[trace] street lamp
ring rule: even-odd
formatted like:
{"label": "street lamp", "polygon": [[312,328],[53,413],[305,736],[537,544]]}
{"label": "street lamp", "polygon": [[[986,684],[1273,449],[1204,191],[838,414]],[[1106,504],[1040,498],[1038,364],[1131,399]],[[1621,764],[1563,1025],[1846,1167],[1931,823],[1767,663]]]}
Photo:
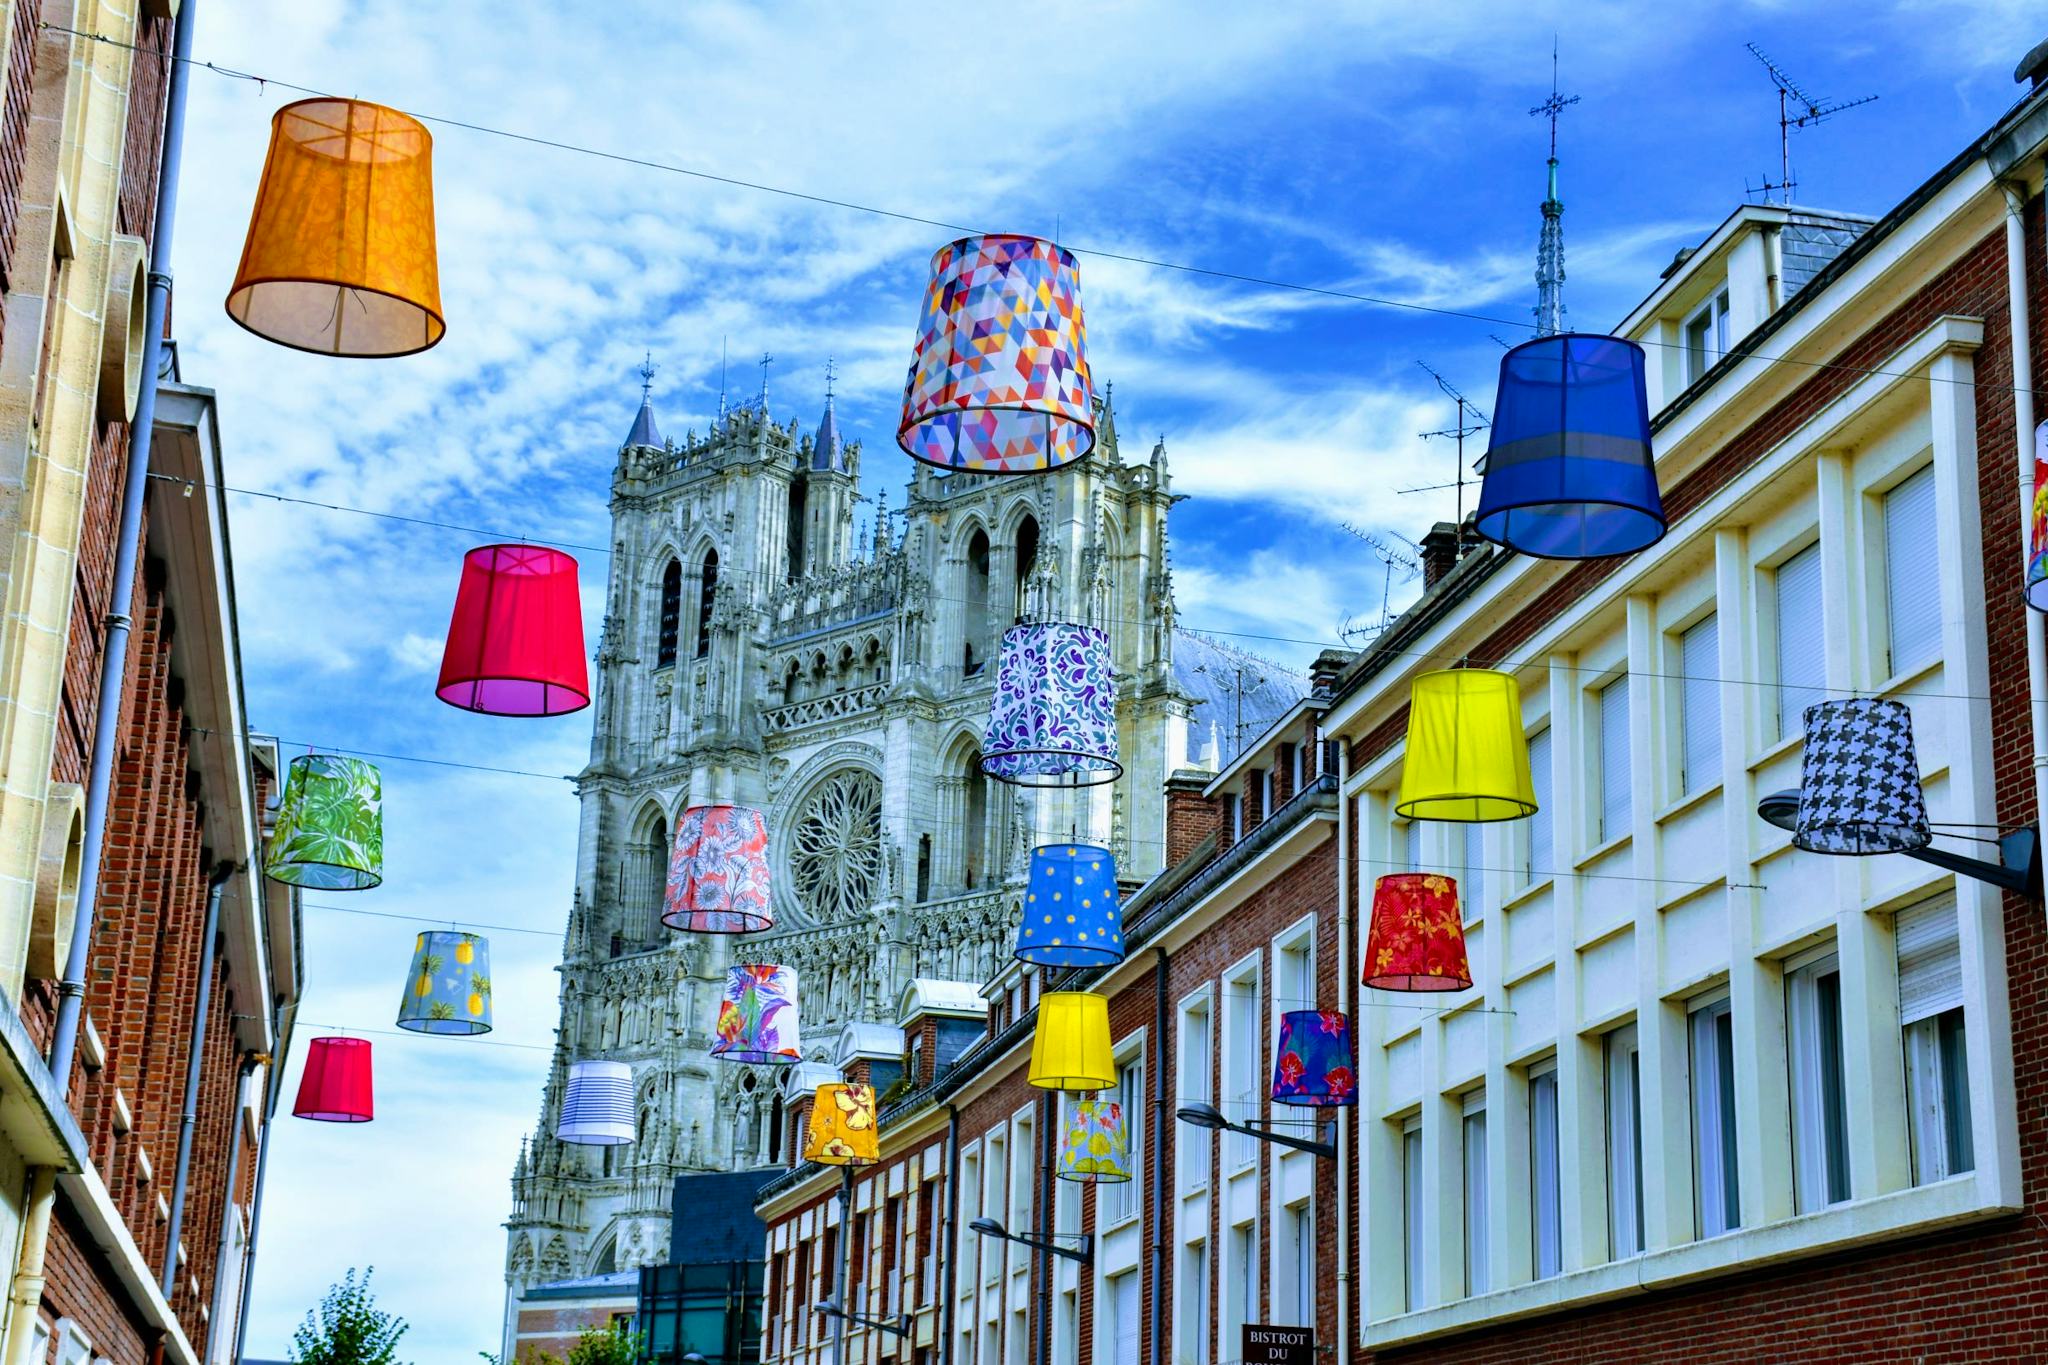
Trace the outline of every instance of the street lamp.
{"label": "street lamp", "polygon": [[1023,1234],[1009,1232],[1000,1222],[988,1217],[979,1217],[969,1223],[969,1229],[980,1235],[1013,1242],[1071,1260],[1084,1266],[1092,1263],[1094,1244],[1093,1233],[1054,1233],[1054,1237],[1077,1238],[1081,1244],[1079,1249],[1062,1246],[1052,1241]]}
{"label": "street lamp", "polygon": [[[2032,825],[1999,835],[1995,840],[1973,835],[1957,835],[1996,845],[2000,854],[1997,862],[1967,857],[1929,847],[1901,851],[1905,856],[2027,896],[2037,901],[2043,898],[2039,832]],[[1799,799],[1797,788],[1767,794],[1758,802],[1757,814],[1773,827],[1789,832],[1796,830]]]}
{"label": "street lamp", "polygon": [[1335,1122],[1324,1125],[1321,1130],[1326,1135],[1322,1141],[1296,1137],[1286,1133],[1267,1131],[1262,1125],[1269,1121],[1259,1120],[1237,1122],[1228,1119],[1212,1105],[1198,1102],[1181,1105],[1176,1112],[1177,1118],[1194,1126],[1213,1131],[1241,1132],[1263,1141],[1305,1152],[1325,1159],[1336,1160]]}
{"label": "street lamp", "polygon": [[822,1316],[837,1319],[856,1326],[890,1333],[906,1338],[911,1330],[911,1316],[906,1312],[894,1320],[870,1319],[843,1309],[835,1299],[829,1297],[815,1305],[815,1311]]}

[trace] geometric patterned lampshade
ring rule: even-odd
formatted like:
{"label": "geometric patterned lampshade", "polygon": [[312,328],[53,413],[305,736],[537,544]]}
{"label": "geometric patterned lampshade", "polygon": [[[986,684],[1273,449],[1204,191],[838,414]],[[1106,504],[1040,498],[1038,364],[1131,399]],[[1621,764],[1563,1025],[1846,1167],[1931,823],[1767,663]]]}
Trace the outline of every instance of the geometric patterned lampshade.
{"label": "geometric patterned lampshade", "polygon": [[947,469],[990,474],[1047,473],[1085,457],[1095,444],[1092,381],[1087,359],[1077,264],[1071,253],[1033,236],[996,234],[958,239],[935,254],[905,392],[898,442],[913,459]]}
{"label": "geometric patterned lampshade", "polygon": [[1017,625],[1003,636],[990,715],[984,735],[982,770],[1003,783],[1028,786],[1089,786],[1113,781],[1120,775],[1115,676],[1107,632],[1089,626],[1054,622]]}
{"label": "geometric patterned lampshade", "polygon": [[1042,966],[1075,967],[1116,963],[1124,957],[1113,854],[1103,847],[1075,844],[1056,844],[1031,850],[1030,873],[1014,955],[1019,959]]}
{"label": "geometric patterned lampshade", "polygon": [[627,1063],[603,1060],[572,1062],[567,1077],[555,1136],[562,1141],[576,1145],[613,1146],[628,1144],[635,1140],[631,1068]]}
{"label": "geometric patterned lampshade", "polygon": [[446,643],[436,693],[442,701],[463,709],[496,715],[547,716],[569,713],[587,706],[590,700],[575,559],[561,551],[535,545],[501,544],[474,548],[465,557]]}
{"label": "geometric patterned lampshade", "polygon": [[2034,434],[2034,490],[2029,519],[2028,558],[2025,582],[2025,595],[2028,606],[2048,613],[2048,420],[2037,424]]}
{"label": "geometric patterned lampshade", "polygon": [[875,1096],[872,1087],[862,1084],[835,1082],[817,1086],[808,1121],[804,1159],[826,1165],[855,1166],[872,1164],[879,1159]]}
{"label": "geometric patterned lampshade", "polygon": [[401,112],[363,101],[320,97],[285,105],[274,114],[271,140],[240,263],[225,308],[246,329],[285,346],[330,355],[369,357],[406,355],[435,345],[445,332],[438,284],[431,165],[431,136],[420,122]]}
{"label": "geometric patterned lampshade", "polygon": [[1338,1011],[1300,1010],[1281,1014],[1271,1098],[1278,1103],[1316,1107],[1353,1106],[1358,1102],[1349,1017]]}
{"label": "geometric patterned lampshade", "polygon": [[1131,1179],[1127,1147],[1126,1127],[1121,1104],[1115,1101],[1084,1099],[1076,1103],[1074,1116],[1059,1149],[1056,1173],[1059,1178],[1079,1183],[1100,1184],[1126,1183]]}
{"label": "geometric patterned lampshade", "polygon": [[1908,852],[1928,847],[1932,838],[1908,708],[1898,701],[1863,698],[1815,703],[1805,709],[1805,743],[1794,845],[1809,852],[1855,855]]}
{"label": "geometric patterned lampshade", "polygon": [[306,754],[291,760],[273,835],[263,861],[266,875],[281,883],[318,890],[349,891],[373,888],[382,881],[381,779],[377,768],[362,759],[328,754]]}
{"label": "geometric patterned lampshade", "polygon": [[1646,395],[1644,350],[1635,343],[1610,336],[1567,333],[1541,337],[1512,348],[1503,357],[1475,527],[1482,536],[1531,556],[1576,560],[1631,554],[1661,540],[1666,528],[1654,463]]}
{"label": "geometric patterned lampshade", "polygon": [[1366,986],[1391,991],[1459,991],[1472,985],[1456,883],[1452,878],[1436,874],[1402,873],[1379,877],[1375,886],[1363,981]]}
{"label": "geometric patterned lampshade", "polygon": [[1041,1088],[1091,1092],[1114,1087],[1117,1077],[1108,1019],[1107,998],[1093,992],[1047,992],[1040,997],[1028,1075],[1029,1085]]}
{"label": "geometric patterned lampshade", "polygon": [[759,932],[772,927],[766,821],[758,809],[729,805],[688,807],[678,823],[667,877],[663,923],[673,930],[698,933],[733,934]]}
{"label": "geometric patterned lampshade", "polygon": [[1395,809],[1402,818],[1469,823],[1525,818],[1537,811],[1516,679],[1508,673],[1473,667],[1422,673],[1412,681],[1402,778]]}
{"label": "geometric patterned lampshade", "polygon": [[769,1064],[792,1064],[800,1060],[798,993],[798,973],[794,967],[765,964],[732,965],[728,970],[728,983],[716,1023],[716,1035],[708,1054],[724,1061]]}
{"label": "geometric patterned lampshade", "polygon": [[374,1118],[370,1041],[351,1037],[322,1037],[312,1039],[293,1112],[296,1117],[318,1121],[353,1123],[368,1122]]}
{"label": "geometric patterned lampshade", "polygon": [[397,1021],[401,1028],[432,1034],[467,1036],[489,1032],[492,1027],[489,941],[475,934],[450,931],[431,931],[418,935]]}

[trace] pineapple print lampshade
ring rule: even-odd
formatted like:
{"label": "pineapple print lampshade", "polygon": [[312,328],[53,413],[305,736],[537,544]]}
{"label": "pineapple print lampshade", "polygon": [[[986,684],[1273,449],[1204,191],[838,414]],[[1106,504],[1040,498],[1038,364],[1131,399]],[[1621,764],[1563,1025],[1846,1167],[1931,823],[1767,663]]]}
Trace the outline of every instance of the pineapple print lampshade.
{"label": "pineapple print lampshade", "polygon": [[798,975],[795,967],[766,964],[743,964],[730,967],[725,995],[716,1021],[716,1036],[708,1055],[729,1062],[787,1065],[800,1061]]}
{"label": "pineapple print lampshade", "polygon": [[1126,1127],[1121,1104],[1114,1101],[1085,1099],[1077,1102],[1073,1118],[1063,1138],[1058,1157],[1056,1173],[1059,1178],[1079,1183],[1107,1184],[1128,1182],[1131,1178]]}
{"label": "pineapple print lampshade", "polygon": [[872,1087],[864,1084],[837,1082],[818,1085],[809,1117],[804,1159],[825,1165],[858,1166],[873,1164],[879,1157],[876,1103]]}
{"label": "pineapple print lampshade", "polygon": [[496,715],[551,716],[577,711],[590,703],[576,560],[561,551],[533,545],[500,544],[474,548],[465,557],[435,695],[458,708]]}
{"label": "pineapple print lampshade", "polygon": [[1493,670],[1456,669],[1423,673],[1412,683],[1403,774],[1395,810],[1404,818],[1459,822],[1488,822],[1526,817],[1537,811],[1517,683],[1511,675]]}
{"label": "pineapple print lampshade", "polygon": [[1124,952],[1114,859],[1109,850],[1093,845],[1059,844],[1032,849],[1030,871],[1014,953],[1018,959],[1043,966],[1076,967],[1121,962]]}
{"label": "pineapple print lampshade", "polygon": [[424,124],[399,111],[359,100],[313,98],[286,105],[274,114],[271,140],[243,252],[225,307],[233,320],[257,335],[296,349],[337,356],[386,357],[419,352],[439,342],[445,330],[438,281],[432,184],[431,138]]}
{"label": "pineapple print lampshade", "polygon": [[360,1123],[374,1120],[371,1043],[364,1039],[345,1037],[321,1037],[312,1039],[293,1112],[296,1117],[323,1122]]}
{"label": "pineapple print lampshade", "polygon": [[1281,1017],[1271,1098],[1276,1102],[1299,1106],[1320,1107],[1354,1106],[1357,1102],[1356,1076],[1349,1018],[1338,1011],[1301,1010],[1284,1012]]}
{"label": "pineapple print lampshade", "polygon": [[1363,984],[1383,990],[1416,992],[1464,990],[1472,984],[1456,881],[1437,874],[1405,873],[1379,877],[1375,886]]}
{"label": "pineapple print lampshade", "polygon": [[1077,263],[1072,254],[1044,240],[1022,235],[996,234],[958,239],[935,254],[906,389],[897,441],[913,459],[945,469],[992,474],[1047,473],[1086,457],[1095,443],[1092,379],[1087,359]]}
{"label": "pineapple print lampshade", "polygon": [[1105,996],[1087,992],[1047,992],[1039,1001],[1028,1079],[1030,1085],[1042,1088],[1089,1092],[1110,1088],[1117,1082]]}
{"label": "pineapple print lampshade", "polygon": [[729,805],[688,807],[679,821],[667,876],[663,923],[676,931],[731,934],[759,932],[773,927],[765,818],[758,809]]}
{"label": "pineapple print lampshade", "polygon": [[628,1144],[635,1140],[631,1068],[627,1063],[603,1060],[588,1060],[572,1063],[567,1077],[555,1136],[562,1141],[576,1145],[613,1146]]}
{"label": "pineapple print lampshade", "polygon": [[382,880],[381,778],[377,768],[362,759],[328,754],[310,754],[295,758],[290,765],[274,831],[265,856],[265,872],[271,879],[295,886],[328,891],[349,891],[375,888]]}
{"label": "pineapple print lampshade", "polygon": [[1020,624],[1004,633],[989,720],[984,734],[982,768],[986,774],[1007,784],[1030,786],[1090,786],[1113,781],[1122,774],[1116,718],[1116,686],[1108,633],[1094,627],[1057,622]]}
{"label": "pineapple print lampshade", "polygon": [[489,941],[475,934],[450,931],[432,931],[418,935],[396,1023],[401,1027],[418,1032],[456,1036],[471,1036],[491,1031],[492,1025]]}
{"label": "pineapple print lampshade", "polygon": [[1894,700],[1861,698],[1817,703],[1804,711],[1805,739],[1794,845],[1809,852],[1855,855],[1910,852],[1928,847],[1932,838],[1908,707]]}

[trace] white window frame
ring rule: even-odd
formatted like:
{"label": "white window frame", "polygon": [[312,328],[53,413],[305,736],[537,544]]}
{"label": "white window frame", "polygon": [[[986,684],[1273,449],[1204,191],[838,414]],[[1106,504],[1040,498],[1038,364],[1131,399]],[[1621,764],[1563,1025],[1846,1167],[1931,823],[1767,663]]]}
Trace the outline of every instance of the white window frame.
{"label": "white window frame", "polygon": [[[1263,1086],[1264,1045],[1261,1034],[1264,1019],[1262,1007],[1266,994],[1259,952],[1255,951],[1227,970],[1223,977],[1221,1010],[1222,1096],[1218,1106],[1233,1121],[1261,1117],[1264,1103]],[[1264,1144],[1245,1133],[1227,1132],[1223,1135],[1220,1177],[1226,1179],[1257,1164]]]}
{"label": "white window frame", "polygon": [[[1206,984],[1181,999],[1178,1006],[1178,1055],[1175,1070],[1180,1104],[1214,1104],[1218,1020],[1213,985]],[[1215,1161],[1216,1134],[1194,1124],[1180,1123],[1176,1126],[1176,1182],[1183,1197],[1209,1188]]]}
{"label": "white window frame", "polygon": [[1177,1284],[1173,1300],[1175,1313],[1174,1331],[1176,1344],[1175,1359],[1187,1365],[1208,1365],[1212,1322],[1210,1314],[1212,1264],[1206,1235],[1189,1239],[1181,1245],[1177,1259]]}
{"label": "white window frame", "polygon": [[1483,917],[1487,909],[1486,902],[1488,891],[1486,837],[1487,823],[1463,823],[1460,834],[1461,875],[1459,885],[1463,917],[1468,924]]}
{"label": "white window frame", "polygon": [[1488,1202],[1488,1170],[1486,1097],[1483,1089],[1470,1092],[1461,1099],[1460,1153],[1461,1157],[1461,1205],[1463,1222],[1464,1292],[1467,1298],[1490,1292],[1490,1220]]}
{"label": "white window frame", "polygon": [[1966,1042],[1969,1023],[1960,949],[1960,919],[1954,896],[1948,895],[1898,911],[1894,922],[1909,1130],[1915,1185],[1931,1184],[1974,1171],[1976,1164]]}
{"label": "white window frame", "polygon": [[[1722,785],[1723,744],[1719,656],[1721,620],[1718,611],[1711,610],[1672,635],[1672,655],[1677,663],[1678,735],[1678,794],[1685,797],[1705,792]],[[1694,642],[1705,640],[1711,630],[1711,648]]]}
{"label": "white window frame", "polygon": [[[1690,1087],[1689,1106],[1692,1117],[1696,1225],[1701,1239],[1740,1229],[1740,1171],[1735,1159],[1736,1088],[1732,1068],[1732,1004],[1726,989],[1699,997],[1690,1004],[1687,1017]],[[1731,1042],[1728,1057],[1722,1057],[1719,1045],[1719,1019],[1727,1019]]]}
{"label": "white window frame", "polygon": [[1849,1108],[1846,1088],[1841,967],[1833,945],[1788,961],[1785,972],[1788,1097],[1792,1125],[1795,1208],[1800,1213],[1814,1212],[1853,1198],[1848,1153]]}
{"label": "white window frame", "polygon": [[[1731,300],[1731,288],[1724,282],[1717,291],[1685,317],[1680,326],[1681,353],[1686,386],[1693,384],[1712,368],[1729,348],[1729,327],[1728,318]],[[1695,331],[1702,333],[1702,345],[1696,350],[1693,344]]]}
{"label": "white window frame", "polygon": [[[1810,646],[1817,652],[1823,648],[1825,615],[1821,544],[1816,539],[1784,557],[1768,569],[1770,591],[1764,595],[1770,617],[1772,674],[1776,731],[1774,741],[1782,743],[1802,736],[1804,707],[1827,697],[1825,671],[1809,682],[1787,681],[1787,643]],[[1796,567],[1800,582],[1810,572],[1813,585],[1812,619],[1791,622],[1788,629],[1786,596],[1790,580],[1786,575]],[[1820,664],[1823,656],[1816,652],[1813,662]]]}
{"label": "white window frame", "polygon": [[1631,832],[1633,799],[1631,724],[1630,708],[1635,704],[1629,673],[1623,672],[1595,689],[1595,699],[1599,804],[1595,844],[1602,845],[1618,840]]}
{"label": "white window frame", "polygon": [[[1938,519],[1934,469],[1931,463],[1919,467],[1878,494],[1878,536],[1885,550],[1880,588],[1884,596],[1886,677],[1896,679],[1918,673],[1941,658],[1940,562],[1934,550]],[[1925,527],[1908,527],[1909,538],[1901,545],[1896,522],[1901,513],[1914,508],[1925,509]],[[1901,619],[1918,629],[1918,639],[1900,640]],[[1901,607],[1902,588],[1915,594],[1910,613]]]}
{"label": "white window frame", "polygon": [[1520,842],[1523,852],[1522,868],[1524,888],[1532,888],[1552,878],[1556,870],[1556,830],[1553,801],[1556,758],[1552,727],[1547,724],[1529,735],[1527,743],[1531,764],[1532,787],[1538,807],[1537,811],[1518,824],[1523,827]]}
{"label": "white window frame", "polygon": [[1619,1260],[1635,1256],[1645,1249],[1640,1041],[1636,1023],[1631,1022],[1608,1032],[1602,1039],[1603,1090],[1604,1094],[1610,1259]]}
{"label": "white window frame", "polygon": [[1560,1152],[1559,1076],[1555,1056],[1529,1065],[1526,1072],[1529,1102],[1530,1267],[1532,1279],[1547,1279],[1562,1272],[1562,1202]]}
{"label": "white window frame", "polygon": [[1427,1307],[1425,1269],[1424,1222],[1427,1215],[1428,1197],[1425,1182],[1422,1124],[1418,1114],[1403,1121],[1400,1128],[1400,1166],[1402,1173],[1402,1207],[1404,1290],[1405,1311],[1414,1312]]}
{"label": "white window frame", "polygon": [[[1112,1054],[1118,1077],[1111,1094],[1122,1105],[1127,1143],[1126,1156],[1135,1177],[1142,1174],[1141,1154],[1145,1151],[1145,1088],[1148,1082],[1147,1033],[1139,1028],[1116,1043]],[[1098,1232],[1106,1232],[1142,1216],[1145,1204],[1143,1195],[1148,1183],[1141,1178],[1096,1186]]]}

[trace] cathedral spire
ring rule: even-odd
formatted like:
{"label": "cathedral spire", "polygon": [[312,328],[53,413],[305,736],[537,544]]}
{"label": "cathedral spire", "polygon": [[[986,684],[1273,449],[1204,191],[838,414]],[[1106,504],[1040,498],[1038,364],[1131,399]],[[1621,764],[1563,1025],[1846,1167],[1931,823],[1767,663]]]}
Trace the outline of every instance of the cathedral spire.
{"label": "cathedral spire", "polygon": [[1562,221],[1563,205],[1558,193],[1557,116],[1567,107],[1580,101],[1578,96],[1562,97],[1557,90],[1557,46],[1553,40],[1553,87],[1548,99],[1530,110],[1531,116],[1548,116],[1550,136],[1550,151],[1547,163],[1547,195],[1541,206],[1542,220],[1536,275],[1538,302],[1534,310],[1538,336],[1554,335],[1564,329],[1563,283],[1565,278]]}
{"label": "cathedral spire", "polygon": [[817,431],[812,460],[812,469],[819,471],[845,472],[844,449],[837,429],[834,398],[835,362],[829,358],[826,363],[826,388],[824,413]]}
{"label": "cathedral spire", "polygon": [[623,444],[628,447],[642,446],[663,447],[664,440],[656,424],[651,405],[651,387],[657,367],[652,363],[650,350],[638,371],[642,378],[642,402],[631,428]]}

